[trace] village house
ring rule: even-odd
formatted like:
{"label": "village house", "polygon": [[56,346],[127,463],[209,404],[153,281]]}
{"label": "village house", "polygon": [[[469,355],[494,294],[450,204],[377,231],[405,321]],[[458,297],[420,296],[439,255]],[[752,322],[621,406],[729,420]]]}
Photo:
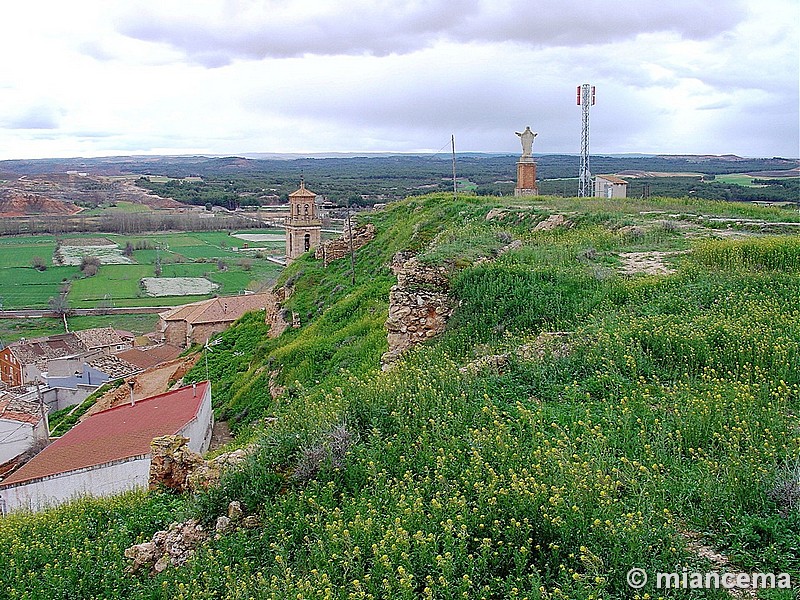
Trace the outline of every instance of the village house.
{"label": "village house", "polygon": [[213,422],[210,382],[206,381],[96,413],[81,422],[0,483],[0,508],[4,514],[16,510],[37,510],[61,504],[83,495],[106,496],[137,488],[147,488],[151,458],[150,443],[153,438],[164,435],[183,435],[189,439],[188,446],[199,454],[208,450]]}
{"label": "village house", "polygon": [[48,439],[48,427],[44,409],[35,392],[21,396],[5,392],[0,392],[0,474],[6,464],[29,452],[34,452],[46,446]]}
{"label": "village house", "polygon": [[247,312],[261,310],[275,302],[271,293],[261,293],[236,296],[220,297],[181,306],[161,314],[161,329],[166,343],[181,348],[185,348],[193,344],[203,344],[215,334],[224,331]]}
{"label": "village house", "polygon": [[133,335],[129,334],[129,340],[122,337],[127,332],[122,332],[111,327],[105,327],[74,331],[75,336],[78,338],[88,352],[101,352],[105,354],[110,354],[122,351],[131,348],[133,344]]}
{"label": "village house", "polygon": [[68,357],[49,361],[47,371],[42,373],[42,378],[48,388],[42,392],[49,411],[59,410],[80,403],[103,384],[109,381],[127,377],[140,372],[141,368],[126,361],[118,356],[96,353],[92,356]]}
{"label": "village house", "polygon": [[0,350],[0,380],[10,387],[15,387],[42,381],[41,373],[47,370],[47,365],[50,360],[79,355],[85,352],[85,348],[78,337],[72,333],[68,333],[29,340],[22,339],[12,343]]}
{"label": "village house", "polygon": [[160,344],[156,345],[135,347],[116,354],[118,358],[122,359],[128,363],[134,365],[141,370],[145,370],[165,362],[178,358],[182,351],[179,347],[168,344]]}

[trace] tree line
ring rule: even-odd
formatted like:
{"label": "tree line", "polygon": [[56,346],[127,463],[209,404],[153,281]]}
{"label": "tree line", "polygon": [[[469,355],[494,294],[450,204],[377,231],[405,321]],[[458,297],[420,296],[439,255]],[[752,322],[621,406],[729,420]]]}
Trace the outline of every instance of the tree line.
{"label": "tree line", "polygon": [[0,236],[21,235],[43,233],[57,235],[67,233],[89,233],[100,232],[126,234],[137,234],[151,232],[180,231],[202,231],[247,229],[263,227],[263,223],[237,215],[219,215],[204,218],[196,213],[171,213],[154,211],[146,213],[119,213],[87,217],[79,215],[69,216],[35,216],[0,219]]}

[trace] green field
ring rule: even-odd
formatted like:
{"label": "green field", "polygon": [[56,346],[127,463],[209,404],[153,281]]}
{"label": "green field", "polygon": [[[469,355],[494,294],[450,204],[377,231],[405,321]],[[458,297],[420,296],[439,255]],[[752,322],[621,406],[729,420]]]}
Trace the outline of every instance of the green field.
{"label": "green field", "polygon": [[[747,187],[765,187],[764,184],[754,184],[753,182],[755,178],[753,176],[746,174],[727,174],[725,175],[717,175],[714,179],[715,182],[740,185]],[[761,179],[773,179],[771,178],[758,178]]]}
{"label": "green field", "polygon": [[43,236],[39,237],[30,237],[0,238],[0,268],[7,267],[30,267],[34,257],[40,257],[48,266],[52,265],[52,256],[56,246],[55,239],[51,236]]}
{"label": "green field", "polygon": [[[109,326],[119,329],[130,331],[136,334],[143,334],[154,330],[158,321],[158,314],[133,314],[131,315],[72,316],[68,318],[69,329],[73,331],[99,327],[105,327]],[[53,318],[22,318],[20,319],[0,319],[0,343],[7,344],[21,338],[42,337],[57,334],[64,333],[63,319]]]}
{"label": "green field", "polygon": [[[78,267],[50,267],[45,271],[38,271],[30,267],[15,267],[0,267],[0,297],[4,309],[20,308],[43,308],[47,306],[50,298],[58,295],[65,282],[78,275],[79,271]],[[0,254],[4,253],[0,249]]]}
{"label": "green field", "polygon": [[[71,235],[64,238],[73,241],[103,237],[116,243],[121,249],[130,243],[135,249],[132,255],[133,264],[102,264],[94,276],[85,277],[76,266],[53,266],[52,257],[58,241],[52,236],[31,236],[12,238],[0,238],[0,302],[5,309],[45,308],[51,298],[58,296],[65,284],[69,283],[68,303],[71,308],[94,308],[100,306],[167,306],[205,298],[210,296],[174,296],[154,298],[146,295],[139,282],[143,277],[156,277],[156,264],[161,263],[161,277],[204,277],[218,284],[215,294],[235,294],[244,290],[258,290],[277,276],[281,269],[279,265],[254,256],[257,250],[270,254],[283,249],[283,242],[247,242],[224,232],[188,232],[130,236],[114,235]],[[44,272],[32,268],[33,257],[41,257],[47,268]],[[247,233],[282,233],[275,230],[254,230]],[[254,251],[238,251],[246,245]]]}

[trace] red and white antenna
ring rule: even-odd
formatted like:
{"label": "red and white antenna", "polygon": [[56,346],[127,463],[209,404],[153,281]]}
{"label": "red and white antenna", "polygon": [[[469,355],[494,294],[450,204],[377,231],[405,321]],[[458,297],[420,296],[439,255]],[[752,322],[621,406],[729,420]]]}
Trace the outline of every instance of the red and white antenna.
{"label": "red and white antenna", "polygon": [[578,197],[582,197],[592,195],[591,175],[589,165],[589,107],[595,105],[596,98],[595,87],[589,84],[583,84],[577,87],[577,105],[581,106],[582,110],[582,131],[581,144]]}

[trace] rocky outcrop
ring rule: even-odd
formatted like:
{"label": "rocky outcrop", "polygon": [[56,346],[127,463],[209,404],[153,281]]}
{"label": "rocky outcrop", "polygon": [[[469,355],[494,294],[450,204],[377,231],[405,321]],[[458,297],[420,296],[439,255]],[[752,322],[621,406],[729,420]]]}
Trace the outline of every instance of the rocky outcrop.
{"label": "rocky outcrop", "polygon": [[166,488],[179,493],[203,489],[218,484],[223,471],[241,464],[246,458],[249,449],[240,449],[220,455],[210,460],[206,460],[188,447],[188,438],[178,435],[168,435],[154,438],[151,443],[151,463],[149,477],[149,490]]}
{"label": "rocky outcrop", "polygon": [[320,245],[315,252],[315,258],[322,259],[325,267],[326,267],[332,262],[348,256],[351,250],[356,251],[374,239],[375,235],[375,225],[368,223],[352,229],[352,245],[351,240],[350,232],[346,229],[343,235],[336,239],[327,241]]}
{"label": "rocky outcrop", "polygon": [[149,490],[165,488],[180,492],[185,491],[189,474],[199,467],[204,461],[202,457],[188,447],[188,438],[178,435],[167,435],[154,438],[151,442],[151,460],[149,476]]}
{"label": "rocky outcrop", "polygon": [[495,220],[500,217],[504,216],[508,211],[502,208],[496,207],[491,209],[485,216],[485,220],[490,221]]}
{"label": "rocky outcrop", "polygon": [[398,255],[393,262],[392,267],[399,283],[391,288],[389,299],[389,315],[386,322],[388,350],[382,357],[382,364],[385,371],[408,348],[440,334],[445,328],[447,322],[454,310],[454,301],[449,295],[449,281],[444,267],[427,265],[414,258],[406,259],[406,255]]}
{"label": "rocky outcrop", "polygon": [[[156,532],[149,541],[131,546],[124,551],[124,556],[133,562],[126,569],[131,573],[136,573],[146,569],[151,575],[163,572],[168,566],[177,567],[185,564],[194,553],[197,547],[210,537],[210,533],[195,518],[179,523],[174,521],[168,529]],[[215,538],[219,539],[222,535],[240,527],[251,528],[260,526],[261,522],[257,515],[245,516],[240,501],[231,501],[228,506],[227,515],[218,516],[215,525]]]}
{"label": "rocky outcrop", "polygon": [[172,523],[166,531],[159,531],[154,534],[151,541],[129,547],[124,552],[125,557],[133,561],[128,568],[129,572],[136,573],[146,568],[151,574],[160,573],[170,566],[179,566],[184,564],[193,554],[196,547],[208,538],[208,533],[197,520],[192,519],[181,523]]}
{"label": "rocky outcrop", "polygon": [[[272,292],[275,301],[266,308],[265,315],[265,322],[270,326],[268,334],[270,338],[277,338],[288,328],[294,325],[294,321],[293,314],[284,309],[282,305],[292,295],[293,287],[283,287],[275,288]],[[292,323],[287,319],[292,318]]]}
{"label": "rocky outcrop", "polygon": [[485,355],[477,358],[459,369],[461,373],[474,375],[482,372],[489,371],[502,374],[506,372],[511,363],[512,355],[522,361],[536,361],[543,360],[547,355],[556,358],[568,357],[572,350],[572,339],[574,335],[572,332],[541,332],[534,341],[520,346],[513,351],[501,354]]}
{"label": "rocky outcrop", "polygon": [[278,379],[280,375],[280,371],[276,370],[272,370],[269,374],[268,386],[270,394],[273,400],[275,400],[282,395],[283,395],[286,390],[286,388],[278,383]]}
{"label": "rocky outcrop", "polygon": [[532,231],[536,232],[541,231],[550,231],[558,227],[572,227],[572,223],[566,219],[562,214],[552,214],[546,219],[538,223],[534,227]]}

